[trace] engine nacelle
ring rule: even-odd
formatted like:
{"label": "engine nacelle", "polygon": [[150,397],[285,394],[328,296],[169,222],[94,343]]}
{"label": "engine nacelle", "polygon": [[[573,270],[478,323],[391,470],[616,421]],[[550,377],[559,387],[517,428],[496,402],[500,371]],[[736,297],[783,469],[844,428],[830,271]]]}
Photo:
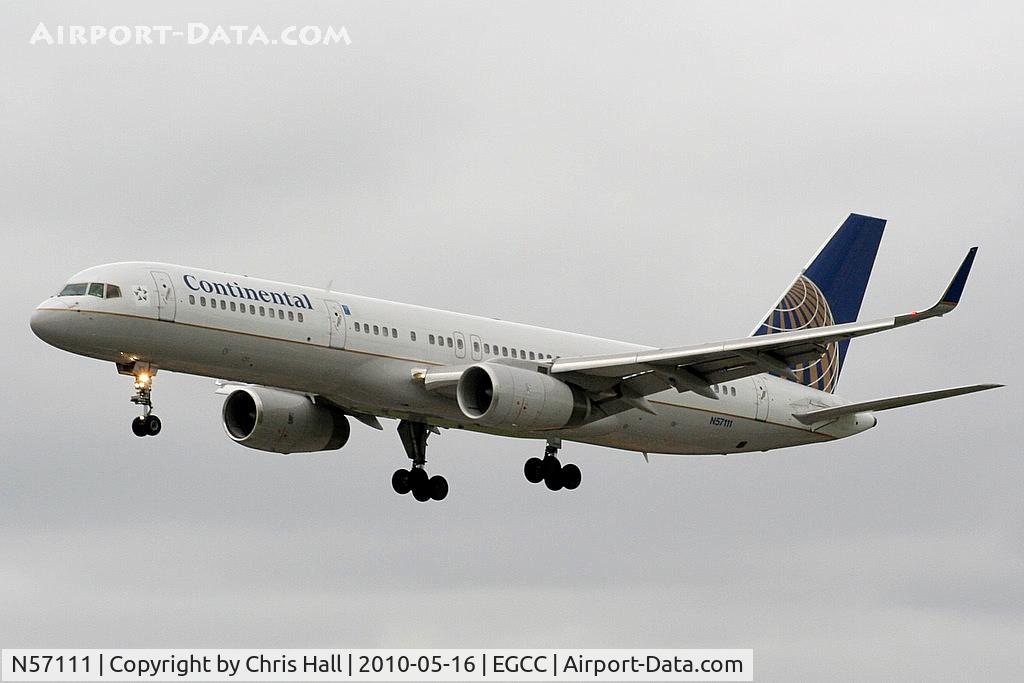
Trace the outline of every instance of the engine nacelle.
{"label": "engine nacelle", "polygon": [[259,450],[286,454],[339,449],[347,442],[351,428],[345,415],[332,407],[313,403],[309,396],[262,387],[244,387],[233,391],[225,400],[222,411],[223,424],[229,436],[241,445]]}
{"label": "engine nacelle", "polygon": [[467,368],[462,374],[457,386],[457,400],[462,413],[474,423],[489,427],[521,431],[555,429],[582,424],[589,415],[591,404],[589,399],[582,391],[548,375],[533,370],[495,363],[480,363]]}

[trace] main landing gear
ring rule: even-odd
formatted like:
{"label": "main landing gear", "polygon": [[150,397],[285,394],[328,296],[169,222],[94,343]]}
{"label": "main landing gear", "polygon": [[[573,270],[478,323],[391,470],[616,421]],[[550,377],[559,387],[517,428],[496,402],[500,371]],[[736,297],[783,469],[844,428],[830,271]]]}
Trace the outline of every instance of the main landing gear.
{"label": "main landing gear", "polygon": [[528,481],[532,483],[539,483],[543,481],[548,489],[555,491],[563,489],[572,490],[576,489],[581,482],[581,472],[578,466],[574,464],[561,465],[557,457],[557,453],[560,447],[560,441],[549,441],[543,459],[532,457],[525,462],[524,473]]}
{"label": "main landing gear", "polygon": [[152,413],[152,402],[151,398],[153,378],[157,370],[148,366],[135,365],[129,374],[133,374],[135,394],[130,398],[132,403],[142,406],[143,414],[133,420],[131,425],[132,431],[137,437],[156,436],[161,430],[162,425],[159,417]]}
{"label": "main landing gear", "polygon": [[395,492],[401,495],[411,492],[414,498],[422,503],[431,500],[441,501],[448,495],[449,487],[446,479],[441,475],[428,476],[425,470],[425,453],[428,436],[432,431],[436,433],[436,428],[421,423],[402,420],[397,428],[407,455],[412,461],[410,469],[399,469],[392,475],[392,485]]}

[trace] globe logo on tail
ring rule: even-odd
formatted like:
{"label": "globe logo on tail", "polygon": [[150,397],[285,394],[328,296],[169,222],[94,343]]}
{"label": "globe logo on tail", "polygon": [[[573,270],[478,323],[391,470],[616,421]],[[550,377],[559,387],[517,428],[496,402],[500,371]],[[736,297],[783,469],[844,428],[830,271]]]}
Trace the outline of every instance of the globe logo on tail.
{"label": "globe logo on tail", "polygon": [[[835,325],[835,320],[826,298],[819,288],[804,275],[800,275],[789,290],[764,322],[763,329],[766,334]],[[840,367],[839,359],[840,353],[838,341],[826,344],[823,352],[818,358],[795,364],[791,366],[797,379],[801,384],[827,392],[833,393],[838,380]]]}

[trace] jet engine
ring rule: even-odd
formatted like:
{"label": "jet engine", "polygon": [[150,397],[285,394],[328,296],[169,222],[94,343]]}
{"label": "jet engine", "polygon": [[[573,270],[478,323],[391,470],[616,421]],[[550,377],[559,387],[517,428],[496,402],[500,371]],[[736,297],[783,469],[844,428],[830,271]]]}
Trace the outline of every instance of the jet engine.
{"label": "jet engine", "polygon": [[231,392],[225,400],[222,411],[222,419],[226,432],[237,443],[254,449],[285,454],[339,449],[347,442],[350,432],[348,420],[342,412],[330,406],[315,403],[306,395],[262,387],[243,387]]}
{"label": "jet engine", "polygon": [[589,415],[591,406],[589,398],[580,390],[548,375],[533,370],[495,363],[481,363],[468,367],[461,375],[456,390],[458,404],[463,414],[475,423],[488,427],[518,431],[557,429],[582,424]]}

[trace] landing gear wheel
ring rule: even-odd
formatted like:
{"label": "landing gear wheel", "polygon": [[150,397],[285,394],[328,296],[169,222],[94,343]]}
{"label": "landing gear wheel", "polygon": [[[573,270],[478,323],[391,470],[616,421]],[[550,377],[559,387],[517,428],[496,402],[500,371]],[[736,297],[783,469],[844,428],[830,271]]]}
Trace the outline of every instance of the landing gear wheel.
{"label": "landing gear wheel", "polygon": [[581,481],[581,470],[574,464],[562,465],[557,457],[561,444],[560,439],[549,439],[547,445],[543,459],[535,458],[529,458],[524,467],[524,474],[531,483],[538,483],[542,481],[549,490],[556,491],[563,489],[572,490],[578,487]]}
{"label": "landing gear wheel", "polygon": [[420,502],[428,502],[431,498],[431,494],[429,485],[425,484],[414,488],[412,490],[413,497]]}
{"label": "landing gear wheel", "polygon": [[410,492],[411,488],[410,482],[411,476],[411,471],[404,469],[399,469],[394,472],[392,479],[392,484],[394,491],[400,495],[404,495]]}
{"label": "landing gear wheel", "polygon": [[532,457],[526,461],[524,468],[524,473],[527,480],[531,483],[540,483],[544,478],[544,467],[543,462],[540,458]]}
{"label": "landing gear wheel", "polygon": [[448,482],[443,476],[437,475],[430,477],[425,470],[427,437],[432,433],[439,433],[437,428],[422,422],[401,420],[398,427],[398,432],[407,456],[412,462],[409,470],[397,470],[392,477],[392,484],[395,491],[401,494],[411,492],[416,501],[425,502],[432,500],[439,501],[445,499],[449,492]]}
{"label": "landing gear wheel", "polygon": [[443,476],[435,475],[429,479],[428,489],[430,498],[436,501],[441,501],[447,496],[449,489],[447,481]]}
{"label": "landing gear wheel", "polygon": [[146,435],[155,436],[160,433],[162,425],[160,419],[155,415],[151,414],[144,418],[144,424],[146,432]]}
{"label": "landing gear wheel", "polygon": [[576,489],[581,484],[581,472],[578,466],[574,464],[567,464],[561,468],[560,478],[565,489],[572,490]]}
{"label": "landing gear wheel", "polygon": [[137,417],[132,420],[131,426],[132,432],[138,437],[143,437],[147,435],[147,432],[145,422],[145,418],[141,417]]}
{"label": "landing gear wheel", "polygon": [[418,489],[425,489],[429,479],[427,474],[421,467],[414,467],[409,473],[409,487],[414,493]]}
{"label": "landing gear wheel", "polygon": [[563,489],[564,484],[561,471],[556,471],[558,472],[545,474],[544,483],[549,490],[556,491]]}
{"label": "landing gear wheel", "polygon": [[550,455],[546,455],[542,461],[542,473],[545,480],[551,477],[557,477],[561,470],[561,465],[557,457]]}

